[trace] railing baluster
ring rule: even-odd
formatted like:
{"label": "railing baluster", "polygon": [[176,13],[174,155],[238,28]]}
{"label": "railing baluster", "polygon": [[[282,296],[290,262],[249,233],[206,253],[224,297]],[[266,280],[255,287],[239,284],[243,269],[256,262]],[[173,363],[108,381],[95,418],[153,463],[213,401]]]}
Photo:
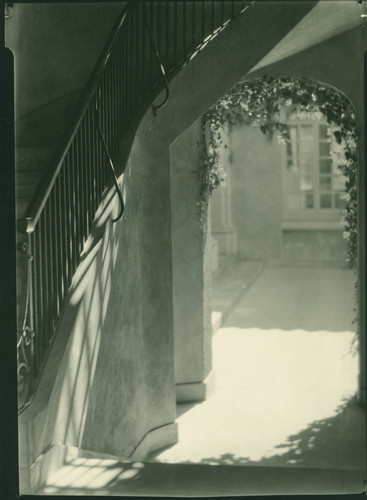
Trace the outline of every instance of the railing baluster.
{"label": "railing baluster", "polygon": [[50,230],[51,242],[50,246],[51,250],[51,272],[53,279],[52,286],[53,298],[52,327],[55,328],[59,313],[60,282],[59,273],[59,250],[60,252],[58,236],[57,213],[57,189],[58,183],[56,182],[50,196]]}
{"label": "railing baluster", "polygon": [[124,130],[125,120],[125,91],[126,87],[125,82],[125,45],[124,40],[125,30],[121,35],[119,41],[120,54],[119,61],[120,83],[119,93],[120,99],[120,111],[121,115],[120,120],[120,134]]}
{"label": "railing baluster", "polygon": [[162,38],[161,31],[161,2],[157,0],[156,5],[156,14],[155,18],[157,27],[156,44],[157,49],[160,55],[162,55],[162,47],[161,36]]}
{"label": "railing baluster", "polygon": [[68,154],[67,158],[68,162],[67,179],[67,189],[66,191],[68,199],[67,200],[69,234],[68,245],[69,259],[68,274],[69,286],[73,272],[74,248],[73,244],[75,231],[74,230],[75,213],[74,204],[73,181],[73,148],[71,147]]}
{"label": "railing baluster", "polygon": [[170,7],[169,2],[166,2],[165,5],[165,50],[166,55],[165,62],[168,67],[170,64],[171,59],[170,48],[170,28],[171,24],[170,20]]}
{"label": "railing baluster", "polygon": [[86,115],[81,124],[81,172],[80,176],[81,180],[81,205],[82,209],[81,220],[81,225],[82,229],[81,234],[81,251],[83,251],[88,232],[88,219],[87,212],[88,214],[87,193],[87,183],[88,157],[86,139],[87,139],[86,130]]}
{"label": "railing baluster", "polygon": [[34,331],[37,332],[34,341],[34,353],[35,357],[34,362],[34,376],[38,377],[38,370],[41,362],[41,358],[39,337],[39,333],[41,329],[40,312],[42,305],[39,294],[40,288],[39,282],[41,273],[40,266],[40,260],[39,253],[40,249],[39,238],[39,224],[32,234],[32,252],[33,258],[32,271],[33,275],[32,279],[33,293],[33,302],[34,306],[33,311]]}
{"label": "railing baluster", "polygon": [[74,214],[74,232],[73,243],[74,255],[73,274],[78,264],[79,244],[80,225],[79,202],[78,190],[79,184],[79,173],[78,150],[79,150],[77,137],[74,143],[73,154],[73,192]]}
{"label": "railing baluster", "polygon": [[109,110],[108,108],[109,116],[109,149],[112,151],[114,147],[113,143],[114,129],[114,93],[113,95],[114,90],[113,88],[114,70],[113,57],[111,56],[109,63],[108,81],[109,97]]}
{"label": "railing baluster", "polygon": [[122,53],[123,61],[122,59],[123,83],[122,95],[123,107],[122,105],[123,113],[123,122],[125,128],[127,124],[128,108],[128,75],[127,56],[128,52],[127,41],[127,31],[128,27],[127,26],[122,35]]}
{"label": "railing baluster", "polygon": [[187,4],[184,0],[183,5],[183,20],[182,24],[183,28],[183,56],[184,58],[187,54],[187,31],[188,27],[187,22]]}
{"label": "railing baluster", "polygon": [[191,8],[191,15],[192,35],[192,39],[191,43],[190,52],[192,52],[195,48],[197,44],[196,23],[196,2],[194,1],[195,2],[190,2]]}
{"label": "railing baluster", "polygon": [[119,102],[120,104],[119,94],[120,82],[119,61],[119,57],[120,53],[119,46],[116,46],[113,61],[113,77],[112,81],[113,99],[113,127],[112,144],[113,152],[115,153],[117,146],[117,141],[119,138],[119,115],[120,109]]}
{"label": "railing baluster", "polygon": [[63,212],[64,210],[62,193],[63,189],[62,180],[61,174],[58,179],[57,186],[57,195],[56,202],[57,208],[56,221],[56,225],[58,229],[58,248],[59,260],[58,264],[59,268],[60,283],[59,290],[59,305],[58,314],[60,315],[65,294],[65,266],[64,264],[66,259],[65,256],[65,232],[63,224]]}
{"label": "railing baluster", "polygon": [[93,215],[97,209],[97,164],[98,144],[96,141],[96,116],[95,112],[97,104],[97,97],[95,96],[93,100],[93,104],[92,108],[90,112],[90,120],[91,124],[90,129],[90,140],[92,155],[91,173],[92,191],[92,205]]}
{"label": "railing baluster", "polygon": [[53,315],[54,293],[54,281],[53,258],[52,230],[52,222],[51,199],[50,197],[45,207],[45,233],[47,249],[46,269],[47,277],[47,287],[46,287],[48,295],[47,322],[47,341],[49,342],[52,336],[53,332]]}
{"label": "railing baluster", "polygon": [[[100,142],[98,138],[97,128],[96,130],[95,128],[94,135],[94,139],[96,142],[96,148],[97,152],[96,159],[96,175],[97,197],[97,209],[101,198],[102,186],[102,160],[103,162],[102,150]],[[100,114],[97,119],[101,119]],[[101,105],[103,105],[103,101],[101,101]],[[103,125],[103,120],[102,122],[102,127]]]}
{"label": "railing baluster", "polygon": [[70,183],[69,179],[70,177],[70,154],[68,153],[65,158],[64,163],[64,168],[62,171],[62,185],[63,189],[62,196],[64,209],[63,214],[63,218],[65,229],[65,248],[66,262],[64,267],[65,279],[65,291],[67,291],[69,287],[71,279],[71,201],[70,203],[71,196],[71,192],[69,191]]}
{"label": "railing baluster", "polygon": [[136,82],[135,78],[136,74],[136,69],[135,65],[136,63],[134,55],[135,55],[135,46],[134,41],[136,28],[135,23],[135,17],[136,8],[135,4],[131,14],[130,31],[130,71],[131,75],[130,82],[130,97],[131,103],[130,116],[134,108],[136,95],[136,90],[135,86]]}
{"label": "railing baluster", "polygon": [[42,316],[42,321],[40,335],[42,354],[43,358],[43,353],[47,347],[48,341],[46,333],[47,329],[47,314],[48,310],[49,300],[47,285],[47,255],[48,249],[45,231],[45,216],[46,212],[44,211],[40,219],[39,224],[41,243],[40,247],[42,248],[41,269],[41,280],[40,284],[41,300],[43,305]]}
{"label": "railing baluster", "polygon": [[80,126],[75,141],[75,157],[74,180],[75,186],[76,218],[76,243],[75,247],[76,268],[79,262],[79,256],[81,252],[80,244],[81,240],[81,201],[80,197],[81,169],[81,162],[80,139]]}
{"label": "railing baluster", "polygon": [[233,0],[231,2],[231,17],[233,20],[235,13],[235,1]]}
{"label": "railing baluster", "polygon": [[201,41],[203,41],[204,40],[206,36],[205,21],[205,8],[206,4],[205,0],[203,0],[201,3]]}
{"label": "railing baluster", "polygon": [[177,61],[178,55],[178,28],[177,30],[178,24],[178,14],[177,10],[178,10],[177,2],[176,1],[173,3],[174,17],[173,23],[174,35],[174,60]]}
{"label": "railing baluster", "polygon": [[139,21],[140,19],[140,10],[141,4],[137,1],[135,9],[135,44],[134,42],[135,48],[135,65],[136,71],[135,75],[136,87],[136,97],[137,95],[136,101],[138,104],[141,100],[141,68],[142,60],[141,62],[140,40],[140,36],[141,26]]}
{"label": "railing baluster", "polygon": [[111,148],[111,135],[112,131],[111,122],[111,114],[112,116],[111,109],[111,97],[112,99],[111,92],[111,69],[112,71],[111,63],[111,59],[110,59],[107,66],[106,71],[106,102],[105,106],[106,112],[106,125],[105,129],[108,136],[108,146],[110,150]]}
{"label": "railing baluster", "polygon": [[86,160],[87,162],[86,153],[86,144],[85,121],[85,116],[81,123],[79,136],[80,138],[80,149],[79,154],[80,168],[79,172],[80,184],[80,210],[81,208],[80,219],[81,230],[80,239],[80,253],[82,253],[84,245],[86,239],[87,227],[86,215],[87,217],[86,200],[86,190],[85,186],[86,182],[86,173],[87,169]]}
{"label": "railing baluster", "polygon": [[86,207],[87,212],[86,217],[87,230],[86,239],[87,239],[91,229],[93,218],[93,203],[92,199],[93,195],[92,188],[92,157],[93,153],[91,137],[91,111],[90,106],[87,110],[85,123],[86,123],[85,131],[86,137],[85,139],[86,143],[86,201]]}

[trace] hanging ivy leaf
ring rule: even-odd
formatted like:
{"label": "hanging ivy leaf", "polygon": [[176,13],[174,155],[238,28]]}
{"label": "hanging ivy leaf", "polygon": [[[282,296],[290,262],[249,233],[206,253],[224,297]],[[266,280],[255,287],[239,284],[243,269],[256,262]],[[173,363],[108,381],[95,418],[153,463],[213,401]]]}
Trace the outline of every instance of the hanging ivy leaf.
{"label": "hanging ivy leaf", "polygon": [[334,131],[333,134],[335,138],[337,143],[340,144],[342,143],[342,135],[340,131],[338,130],[339,131]]}

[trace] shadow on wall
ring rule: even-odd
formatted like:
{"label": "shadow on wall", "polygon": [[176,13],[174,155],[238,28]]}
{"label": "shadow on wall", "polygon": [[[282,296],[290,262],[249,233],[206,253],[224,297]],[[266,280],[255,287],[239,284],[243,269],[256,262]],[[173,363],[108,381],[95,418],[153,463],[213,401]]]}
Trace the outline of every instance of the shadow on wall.
{"label": "shadow on wall", "polygon": [[[39,412],[39,416],[30,421],[29,439],[30,453],[33,460],[53,442],[70,443],[74,446],[80,446],[84,427],[100,344],[100,337],[106,316],[106,311],[110,296],[110,285],[115,266],[119,243],[114,226],[109,222],[110,207],[106,206],[100,213],[91,237],[87,242],[81,263],[71,285],[69,297],[65,305],[57,331],[54,336],[54,341],[36,396],[36,405],[29,409],[30,413],[27,418],[32,418],[32,412]],[[47,396],[48,404],[46,413],[39,411]],[[22,448],[19,453],[22,457]]]}
{"label": "shadow on wall", "polygon": [[64,427],[63,443],[70,440],[80,447],[85,419],[88,408],[88,403],[92,386],[100,344],[100,337],[103,327],[110,295],[111,281],[116,259],[116,255],[119,243],[116,239],[114,228],[109,222],[105,227],[106,233],[103,239],[99,240],[99,235],[94,239],[90,241],[90,247],[85,259],[87,264],[89,259],[99,247],[99,241],[103,246],[101,260],[97,258],[94,262],[90,262],[89,266],[95,267],[96,278],[92,288],[88,287],[90,280],[87,270],[81,275],[79,280],[75,280],[76,284],[75,289],[76,294],[74,299],[78,300],[79,290],[82,281],[86,279],[86,290],[83,295],[85,299],[80,302],[78,315],[76,319],[74,330],[74,337],[72,341],[72,351],[80,353],[76,364],[72,355],[67,368],[64,381],[66,393],[63,401],[64,409],[60,409]]}

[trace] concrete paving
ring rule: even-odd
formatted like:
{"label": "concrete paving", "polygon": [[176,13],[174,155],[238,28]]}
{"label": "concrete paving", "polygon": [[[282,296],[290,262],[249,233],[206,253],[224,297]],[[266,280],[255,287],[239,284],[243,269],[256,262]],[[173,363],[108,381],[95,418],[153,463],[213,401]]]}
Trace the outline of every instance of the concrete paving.
{"label": "concrete paving", "polygon": [[111,460],[75,459],[54,473],[39,494],[53,495],[172,496],[210,496],[362,493],[365,476],[365,412],[354,400],[357,386],[358,360],[352,353],[353,326],[353,276],[351,271],[334,269],[267,268],[246,291],[213,339],[215,386],[213,393],[204,403],[178,405],[179,443],[145,463]]}
{"label": "concrete paving", "polygon": [[219,264],[217,273],[213,276],[212,307],[212,327],[213,333],[217,331],[227,318],[230,313],[244,294],[251,286],[261,273],[263,268],[263,263],[260,261],[240,261],[231,256],[223,256],[219,256]]}
{"label": "concrete paving", "polygon": [[340,469],[365,470],[365,414],[355,400],[358,370],[358,357],[353,355],[353,274],[351,270],[331,269],[267,268],[242,298],[213,339],[213,361],[216,385],[212,394],[204,403],[178,406],[179,443],[156,458],[161,463],[188,463]]}

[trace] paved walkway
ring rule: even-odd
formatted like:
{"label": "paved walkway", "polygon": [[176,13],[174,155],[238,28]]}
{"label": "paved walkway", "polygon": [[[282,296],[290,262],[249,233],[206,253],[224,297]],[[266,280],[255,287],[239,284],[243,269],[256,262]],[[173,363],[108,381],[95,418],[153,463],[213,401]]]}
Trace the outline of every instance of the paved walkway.
{"label": "paved walkway", "polygon": [[242,464],[255,466],[317,467],[335,469],[364,469],[364,432],[365,426],[364,413],[358,406],[354,397],[357,388],[358,358],[350,353],[353,336],[353,275],[351,270],[326,269],[267,268],[242,298],[213,339],[213,362],[216,384],[213,393],[204,403],[178,406],[179,444],[157,456],[157,461],[169,463]]}
{"label": "paved walkway", "polygon": [[365,414],[355,401],[357,370],[357,357],[351,356],[350,349],[353,336],[352,319],[352,272],[344,270],[318,269],[265,269],[257,280],[249,287],[223,325],[214,336],[213,349],[216,384],[212,394],[204,403],[178,406],[179,443],[159,455],[153,463],[122,462],[115,460],[75,459],[54,473],[41,493],[50,495],[185,496],[208,496],[285,494],[362,493],[365,474]]}

